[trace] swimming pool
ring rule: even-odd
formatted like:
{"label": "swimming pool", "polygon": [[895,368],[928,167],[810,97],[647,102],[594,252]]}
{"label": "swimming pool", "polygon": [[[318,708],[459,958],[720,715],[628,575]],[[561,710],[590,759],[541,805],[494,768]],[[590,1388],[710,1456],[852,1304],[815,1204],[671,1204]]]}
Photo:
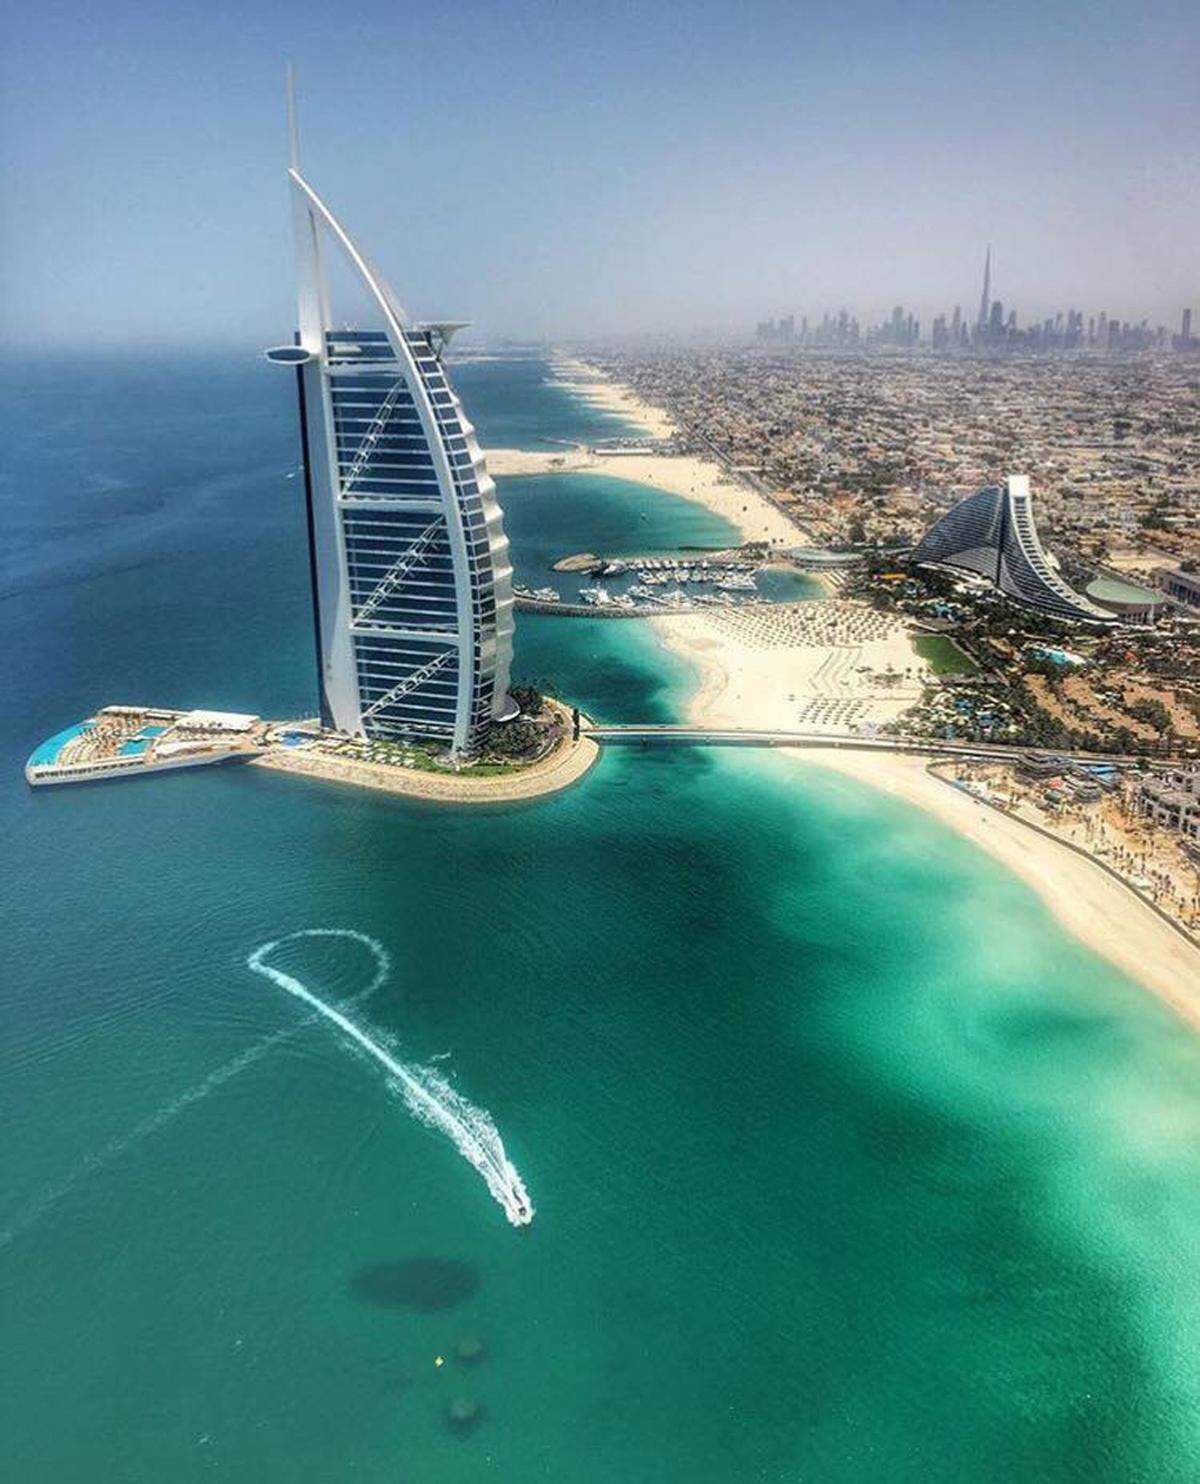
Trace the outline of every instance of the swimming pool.
{"label": "swimming pool", "polygon": [[94,723],[89,720],[74,725],[54,735],[45,741],[30,755],[26,766],[45,766],[54,764],[66,744],[93,728]]}
{"label": "swimming pool", "polygon": [[1035,658],[1041,658],[1046,659],[1061,667],[1085,665],[1086,661],[1084,657],[1064,649],[1038,645],[1039,646],[1029,646],[1028,653]]}

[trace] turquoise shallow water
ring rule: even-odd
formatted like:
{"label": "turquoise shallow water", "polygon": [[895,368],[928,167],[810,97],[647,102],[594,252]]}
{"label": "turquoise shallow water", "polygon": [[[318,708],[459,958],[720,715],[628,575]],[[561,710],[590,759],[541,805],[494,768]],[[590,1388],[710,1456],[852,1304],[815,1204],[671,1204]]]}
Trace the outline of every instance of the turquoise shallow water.
{"label": "turquoise shallow water", "polygon": [[[103,787],[27,792],[19,768],[36,743],[105,700],[131,698],[289,713],[310,707],[302,537],[288,390],[248,357],[243,364],[76,367],[80,395],[64,408],[59,365],[23,367],[10,393],[0,618],[15,666],[0,726],[0,798],[7,849],[0,1099],[6,1127],[0,1212],[0,1425],[7,1475],[22,1480],[1064,1480],[1193,1480],[1199,1472],[1195,1260],[1200,1198],[1200,1057],[1194,1037],[1116,972],[1065,937],[1025,887],[927,819],[845,780],[771,755],[612,751],[577,789],[533,806],[456,813],[249,770],[216,770]],[[387,945],[391,977],[353,1013],[406,1059],[430,1059],[494,1119],[538,1209],[532,1229],[518,1234],[454,1147],[413,1120],[374,1064],[245,965],[259,943],[311,926],[348,926]],[[692,679],[638,624],[523,620],[516,664],[605,718],[674,716]],[[360,993],[374,967],[361,944],[311,939],[281,949],[278,964],[333,1001]],[[537,380],[501,365],[473,370],[486,415],[537,424]],[[558,540],[552,488],[510,500],[519,562]],[[600,484],[570,514],[583,548],[599,528],[619,540],[623,494]],[[572,436],[571,410],[552,395],[543,410],[548,436]],[[452,1431],[446,1409],[460,1396],[480,1405],[473,1431]],[[468,1337],[487,1349],[473,1364],[455,1354]]]}
{"label": "turquoise shallow water", "polygon": [[[634,556],[724,549],[739,542],[739,532],[732,523],[700,506],[612,475],[581,472],[572,474],[501,478],[498,483],[514,558],[514,580],[531,587],[552,586],[565,602],[578,602],[580,590],[598,581],[593,574],[555,571],[554,562],[584,550],[602,556]],[[761,593],[774,601],[790,601],[815,596],[821,590],[809,577],[775,568],[755,575]],[[614,581],[606,578],[602,584],[615,593],[632,585],[632,577],[622,576]],[[589,536],[586,549],[579,546],[581,531]]]}

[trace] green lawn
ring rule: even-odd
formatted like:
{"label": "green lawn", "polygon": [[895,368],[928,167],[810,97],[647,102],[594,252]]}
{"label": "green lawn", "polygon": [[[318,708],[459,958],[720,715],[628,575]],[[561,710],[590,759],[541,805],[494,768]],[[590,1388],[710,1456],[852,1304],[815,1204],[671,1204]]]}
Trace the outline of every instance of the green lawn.
{"label": "green lawn", "polygon": [[952,640],[942,635],[923,635],[915,638],[914,646],[919,656],[927,661],[936,675],[971,674],[977,673],[979,667],[956,647]]}
{"label": "green lawn", "polygon": [[518,773],[532,765],[532,759],[508,759],[490,756],[465,763],[458,769],[446,761],[443,754],[412,746],[377,744],[372,751],[365,748],[343,755],[353,761],[376,762],[421,771],[453,776],[484,777]]}

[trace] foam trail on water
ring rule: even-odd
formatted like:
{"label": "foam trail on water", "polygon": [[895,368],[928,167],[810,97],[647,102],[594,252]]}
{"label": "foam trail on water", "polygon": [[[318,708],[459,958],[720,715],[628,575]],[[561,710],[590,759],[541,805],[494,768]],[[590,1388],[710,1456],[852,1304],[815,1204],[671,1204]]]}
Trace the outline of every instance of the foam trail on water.
{"label": "foam trail on water", "polygon": [[[316,1022],[318,1016],[312,1014],[294,1026],[269,1033],[219,1067],[201,1081],[144,1118],[129,1133],[118,1136],[86,1156],[58,1182],[45,1190],[0,1232],[0,1250],[43,1218],[87,1177],[99,1173],[149,1136],[169,1124],[177,1115],[209,1095],[273,1050]],[[341,928],[309,928],[289,935],[275,944],[303,938],[344,938],[364,945],[374,958],[375,970],[370,983],[345,1003],[354,1004],[371,996],[389,978],[391,958],[381,943],[359,931]]]}
{"label": "foam trail on water", "polygon": [[338,1009],[326,1003],[295,978],[265,961],[286,939],[263,944],[247,958],[247,966],[322,1015],[384,1067],[400,1089],[411,1113],[426,1125],[446,1135],[483,1178],[488,1189],[514,1226],[527,1225],[532,1220],[533,1208],[521,1177],[506,1155],[501,1137],[489,1114],[469,1102],[432,1067],[402,1063]]}

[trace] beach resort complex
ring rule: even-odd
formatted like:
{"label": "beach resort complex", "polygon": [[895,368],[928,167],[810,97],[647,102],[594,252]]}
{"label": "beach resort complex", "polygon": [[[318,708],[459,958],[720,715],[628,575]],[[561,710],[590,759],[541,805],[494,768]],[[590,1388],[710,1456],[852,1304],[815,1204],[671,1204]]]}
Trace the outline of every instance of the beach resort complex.
{"label": "beach resort complex", "polygon": [[[597,749],[561,704],[526,686],[510,690],[514,609],[511,559],[495,489],[470,422],[446,375],[444,351],[463,321],[416,321],[299,169],[294,93],[288,73],[289,183],[297,280],[297,327],[291,341],[266,350],[267,360],[296,374],[318,707],[315,717],[243,725],[243,718],[216,711],[188,714],[143,707],[108,707],[42,743],[28,759],[25,776],[32,785],[93,781],[230,760],[450,801],[526,797],[567,786],[591,765]],[[330,269],[336,257],[357,300],[366,303],[370,324],[352,329],[339,319]],[[190,715],[214,719],[198,739]],[[167,719],[171,728],[141,725]]]}
{"label": "beach resort complex", "polygon": [[[446,373],[447,348],[463,321],[416,320],[302,172],[289,82],[289,187],[297,284],[297,328],[265,356],[296,377],[318,714],[272,721],[222,712],[109,706],[40,745],[25,767],[31,785],[86,781],[231,761],[451,802],[528,798],[565,788],[589,769],[603,745],[734,745],[826,749],[840,766],[908,779],[919,756],[956,769],[953,781],[1063,839],[1085,822],[1118,858],[1135,862],[1122,876],[1185,932],[1200,921],[1191,810],[1146,808],[1159,786],[1151,759],[1187,780],[1200,745],[1196,633],[1184,602],[1120,579],[1122,569],[1083,559],[1080,541],[1064,542],[1064,564],[1045,548],[1033,517],[1030,478],[1007,474],[951,501],[921,485],[879,494],[885,433],[861,447],[814,430],[806,363],[757,352],[754,357],[621,351],[592,359],[560,353],[550,359],[547,386],[596,411],[600,437],[488,453],[504,479],[612,477],[659,498],[676,494],[725,521],[723,546],[549,552],[537,586],[517,585],[495,486],[472,424]],[[697,678],[684,721],[666,727],[634,714],[603,725],[511,678],[515,610],[577,620],[639,619]],[[1103,480],[1126,475],[1123,423],[1112,449],[1088,450],[1088,468]],[[827,367],[835,397],[875,386],[868,363]],[[1172,370],[1155,415],[1169,428],[1181,381]],[[1161,514],[1173,559],[1185,559],[1188,536]],[[778,427],[793,424],[791,463],[778,461]],[[1173,457],[1161,466],[1173,492],[1188,480]],[[890,389],[879,412],[881,430],[895,423]],[[992,421],[968,422],[971,440],[991,436]],[[914,397],[914,441],[930,437]],[[965,469],[984,452],[963,434]],[[842,528],[829,520],[842,507],[862,513]],[[1055,513],[1071,505],[1058,486]]]}
{"label": "beach resort complex", "polygon": [[0,544],[5,952],[0,980],[0,1084],[6,1121],[0,1200],[0,1455],[14,1484],[1200,1484],[1200,337],[1196,0],[1143,5],[473,5],[105,6],[70,0],[6,12],[4,330]]}
{"label": "beach resort complex", "polygon": [[913,563],[939,565],[973,572],[989,580],[1000,591],[1020,603],[1071,620],[1111,623],[1115,615],[1070,589],[1040,541],[1032,513],[1029,478],[1011,475],[1003,485],[990,485],[961,501],[935,523],[913,550]]}
{"label": "beach resort complex", "polygon": [[[680,351],[671,352],[672,381],[642,373],[641,351],[611,352],[607,371],[580,354],[555,358],[555,376],[574,396],[640,424],[643,436],[580,445],[565,455],[497,450],[498,464],[514,474],[580,479],[602,472],[700,503],[739,528],[741,546],[639,558],[613,553],[567,555],[553,567],[560,586],[585,576],[595,588],[518,597],[535,611],[646,620],[663,647],[687,662],[697,676],[684,727],[596,727],[601,743],[747,745],[802,749],[805,757],[890,790],[973,832],[977,841],[1021,871],[1033,829],[1106,862],[1127,886],[1183,931],[1179,953],[1200,922],[1200,878],[1191,805],[1148,808],[1146,798],[1185,798],[1200,745],[1200,648],[1194,623],[1147,591],[1088,570],[1068,546],[1070,582],[1034,526],[1028,478],[993,480],[933,516],[922,536],[902,520],[873,542],[815,538],[805,509],[763,468],[772,430],[762,426],[759,457],[729,453],[711,438],[710,400],[695,420],[688,396],[712,361],[708,351],[693,353],[685,380]],[[759,590],[767,574],[809,584],[804,593]],[[737,590],[704,590],[716,570],[737,576]],[[770,394],[777,402],[784,376],[771,362]],[[1056,866],[1083,895],[1065,851]],[[845,447],[831,444],[829,458],[846,460]],[[844,497],[835,489],[823,501],[830,510]]]}

